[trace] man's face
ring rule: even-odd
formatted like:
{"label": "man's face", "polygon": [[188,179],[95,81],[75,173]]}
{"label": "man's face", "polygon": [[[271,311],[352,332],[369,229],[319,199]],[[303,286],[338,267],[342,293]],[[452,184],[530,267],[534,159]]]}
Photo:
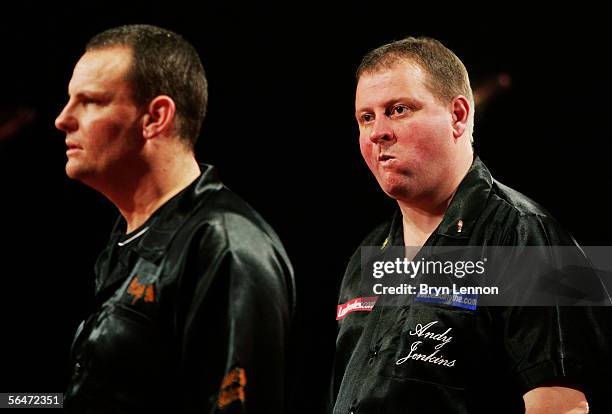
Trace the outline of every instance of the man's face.
{"label": "man's face", "polygon": [[66,173],[71,178],[80,180],[90,185],[99,186],[101,182],[108,186],[110,180],[120,180],[122,175],[133,165],[142,146],[141,121],[141,111],[134,101],[131,88],[126,78],[132,62],[132,54],[130,49],[125,47],[114,47],[86,52],[77,63],[68,87],[69,100],[55,122],[56,127],[66,133],[67,156]]}
{"label": "man's face", "polygon": [[356,117],[359,125],[361,154],[383,190],[392,198],[415,204],[426,203],[439,197],[440,185],[450,178],[454,159],[454,142],[452,126],[453,116],[450,103],[444,106],[430,91],[425,84],[429,74],[419,66],[409,61],[399,61],[391,67],[364,74],[359,79],[356,91]]}

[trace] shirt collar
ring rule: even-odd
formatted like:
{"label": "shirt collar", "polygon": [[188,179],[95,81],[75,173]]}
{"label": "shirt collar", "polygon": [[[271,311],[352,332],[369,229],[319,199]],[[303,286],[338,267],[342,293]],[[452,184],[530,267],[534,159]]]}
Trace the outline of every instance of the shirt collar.
{"label": "shirt collar", "polygon": [[[478,156],[475,156],[472,165],[458,187],[445,213],[442,221],[433,234],[454,238],[469,238],[476,222],[483,210],[490,195],[493,179],[488,169]],[[404,245],[403,236],[402,214],[398,207],[393,217],[387,240],[390,245]]]}
{"label": "shirt collar", "polygon": [[475,156],[471,167],[460,184],[447,210],[441,223],[437,229],[437,234],[457,238],[468,238],[470,235],[477,220],[485,207],[492,188],[493,179],[489,171],[479,157]]}
{"label": "shirt collar", "polygon": [[[160,207],[159,214],[149,225],[148,231],[135,241],[132,249],[140,256],[151,261],[156,261],[163,256],[172,240],[182,226],[208,197],[212,193],[223,187],[215,167],[205,164],[200,164],[201,174],[197,179],[165,204]],[[125,227],[125,221],[120,217],[113,230],[111,240],[118,240]]]}

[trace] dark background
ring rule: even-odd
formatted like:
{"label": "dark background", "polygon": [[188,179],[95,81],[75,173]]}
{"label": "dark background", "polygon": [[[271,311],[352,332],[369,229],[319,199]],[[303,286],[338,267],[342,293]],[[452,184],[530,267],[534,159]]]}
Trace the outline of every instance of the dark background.
{"label": "dark background", "polygon": [[67,99],[66,89],[74,65],[89,37],[107,28],[128,23],[151,23],[182,33],[200,52],[209,80],[209,110],[197,151],[199,160],[217,165],[226,184],[250,203],[272,224],[285,244],[295,268],[299,292],[299,356],[294,367],[296,398],[301,412],[319,412],[329,376],[334,349],[336,296],[345,265],[361,239],[392,211],[394,204],[382,194],[360,157],[353,113],[354,72],[363,54],[380,44],[409,35],[428,35],[440,39],[463,60],[471,74],[473,87],[482,86],[502,72],[511,76],[511,88],[500,91],[479,107],[476,115],[475,148],[497,179],[539,201],[585,245],[612,244],[612,220],[607,219],[610,170],[611,31],[602,11],[569,9],[535,14],[533,10],[510,8],[478,18],[472,10],[421,10],[402,4],[354,5],[342,11],[318,4],[299,8],[192,6],[142,4],[117,7],[108,3],[40,8],[26,2],[19,10],[3,13],[1,26],[0,127],[18,119],[15,130],[0,140],[0,392],[62,392],[68,376],[68,352],[73,333],[91,301],[93,284],[92,266],[107,237],[117,212],[101,195],[64,177],[65,151],[62,135],[52,124]]}

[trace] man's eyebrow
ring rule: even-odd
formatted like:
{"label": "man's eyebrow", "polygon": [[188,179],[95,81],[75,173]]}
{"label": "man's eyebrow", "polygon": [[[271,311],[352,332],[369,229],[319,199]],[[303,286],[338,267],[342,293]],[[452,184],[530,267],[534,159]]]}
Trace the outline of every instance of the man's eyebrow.
{"label": "man's eyebrow", "polygon": [[85,89],[77,92],[76,92],[75,96],[79,97],[80,96],[99,96],[107,94],[105,92],[92,89]]}
{"label": "man's eyebrow", "polygon": [[102,99],[109,99],[112,94],[109,92],[100,91],[94,90],[82,90],[75,93],[74,96],[77,99],[89,98]]}
{"label": "man's eyebrow", "polygon": [[416,99],[405,96],[400,96],[398,97],[392,98],[385,102],[385,107],[387,107],[398,103],[402,103],[415,104],[418,102]]}
{"label": "man's eyebrow", "polygon": [[[401,96],[397,97],[391,98],[383,102],[382,107],[386,108],[395,104],[402,102],[410,104],[414,104],[416,105],[418,101],[413,98],[411,98],[404,96]],[[365,107],[358,108],[355,110],[355,114],[358,114],[362,112],[366,112],[370,109],[370,105]]]}

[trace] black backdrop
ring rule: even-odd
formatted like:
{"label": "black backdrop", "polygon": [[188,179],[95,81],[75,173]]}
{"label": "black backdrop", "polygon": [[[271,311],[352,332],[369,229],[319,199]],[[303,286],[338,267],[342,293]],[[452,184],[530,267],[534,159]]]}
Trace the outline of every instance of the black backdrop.
{"label": "black backdrop", "polygon": [[93,261],[104,244],[115,215],[114,208],[101,196],[64,176],[65,151],[62,134],[53,129],[53,120],[66,101],[66,88],[73,66],[89,36],[109,27],[129,23],[151,23],[175,30],[191,41],[201,54],[210,84],[209,110],[197,151],[200,160],[217,165],[226,184],[255,207],[277,230],[294,264],[299,292],[299,351],[293,371],[299,412],[319,412],[329,375],[334,346],[336,294],[347,259],[367,232],[393,210],[393,203],[382,194],[360,158],[353,115],[354,71],[364,53],[382,43],[409,35],[428,35],[440,39],[463,59],[476,87],[498,73],[510,74],[513,86],[490,99],[477,113],[475,148],[497,179],[539,201],[585,245],[612,244],[612,222],[607,218],[610,168],[610,30],[602,12],[573,9],[535,14],[531,9],[509,9],[478,18],[471,10],[422,10],[396,4],[354,5],[344,10],[305,4],[299,8],[192,6],[142,4],[118,7],[108,3],[40,8],[26,2],[19,10],[4,13],[1,32],[0,122],[22,109],[33,115],[32,121],[0,143],[0,339],[0,392],[62,392],[68,375],[68,349],[75,329],[91,301]]}

